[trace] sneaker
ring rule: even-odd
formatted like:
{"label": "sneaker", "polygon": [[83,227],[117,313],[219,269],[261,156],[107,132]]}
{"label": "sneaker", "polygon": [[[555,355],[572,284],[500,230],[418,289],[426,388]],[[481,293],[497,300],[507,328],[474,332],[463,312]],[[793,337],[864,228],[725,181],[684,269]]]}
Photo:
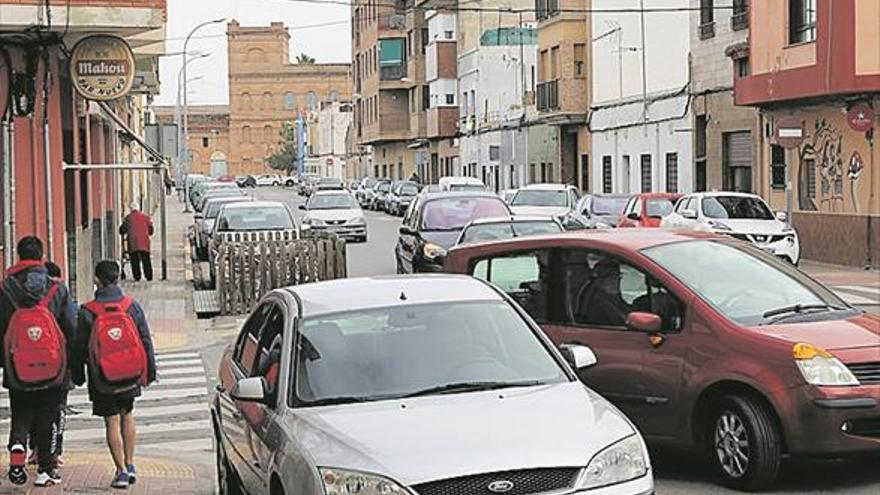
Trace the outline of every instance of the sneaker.
{"label": "sneaker", "polygon": [[127,471],[129,480],[129,484],[131,485],[135,484],[137,478],[135,466],[133,464],[129,464],[127,467]]}
{"label": "sneaker", "polygon": [[116,475],[111,483],[111,487],[119,489],[125,489],[129,487],[130,483],[129,476],[128,472],[123,471],[118,473]]}
{"label": "sneaker", "polygon": [[53,469],[47,472],[39,472],[34,482],[35,486],[42,487],[50,486],[60,484],[62,480],[60,475],[56,469]]}
{"label": "sneaker", "polygon": [[20,485],[27,483],[28,476],[25,467],[27,459],[26,458],[26,450],[22,444],[15,444],[10,449],[10,455],[8,477],[13,484]]}

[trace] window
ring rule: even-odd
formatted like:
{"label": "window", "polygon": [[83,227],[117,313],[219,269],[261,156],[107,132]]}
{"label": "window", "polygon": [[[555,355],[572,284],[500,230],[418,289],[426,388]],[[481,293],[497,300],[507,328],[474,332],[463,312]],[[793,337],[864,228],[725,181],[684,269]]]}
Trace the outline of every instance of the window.
{"label": "window", "polygon": [[338,102],[340,98],[340,95],[339,91],[335,90],[331,90],[329,94],[329,98],[331,102]]}
{"label": "window", "polygon": [[733,0],[733,10],[731,20],[731,26],[732,30],[736,31],[748,28],[749,24],[749,0]]}
{"label": "window", "polygon": [[494,145],[490,145],[488,149],[489,159],[491,161],[499,161],[500,159],[500,146]]}
{"label": "window", "polygon": [[682,328],[684,311],[681,302],[665,288],[643,272],[611,256],[601,253],[583,250],[567,250],[562,253],[564,292],[568,294],[566,311],[574,325],[625,328],[626,317],[632,312],[648,312],[661,316],[663,332],[676,332]]}
{"label": "window", "polygon": [[273,106],[272,103],[272,94],[269,92],[265,92],[262,97],[262,108],[265,110],[271,110]]}
{"label": "window", "polygon": [[445,96],[445,100],[447,105],[454,105],[454,99],[455,95],[452,93],[447,93]]}
{"label": "window", "polygon": [[806,168],[807,190],[807,196],[810,198],[816,198],[816,167],[814,159],[810,158],[804,160],[802,166]]}
{"label": "window", "polygon": [[574,73],[575,77],[582,77],[586,76],[586,45],[581,43],[575,43],[574,46]]}
{"label": "window", "polygon": [[747,77],[750,73],[750,65],[748,57],[738,58],[734,61],[736,77]]}
{"label": "window", "polygon": [[706,180],[707,129],[708,121],[706,115],[697,115],[695,122],[694,138],[695,170],[695,178],[694,191],[705,191],[707,187]]}
{"label": "window", "polygon": [[426,53],[426,47],[429,42],[429,28],[422,28],[420,34],[420,46],[422,56]]}
{"label": "window", "polygon": [[529,183],[535,183],[535,182],[537,178],[536,170],[537,168],[535,163],[531,163],[529,166],[529,178],[528,176]]}
{"label": "window", "polygon": [[816,41],[816,0],[789,0],[789,43],[792,44]]}
{"label": "window", "polygon": [[752,192],[752,165],[753,143],[750,130],[735,132],[723,133],[722,137],[723,155],[723,186],[725,190],[741,192]]}
{"label": "window", "polygon": [[284,103],[285,109],[290,110],[295,109],[296,104],[295,95],[291,92],[286,92],[284,99]]}
{"label": "window", "polygon": [[698,161],[695,165],[695,173],[694,190],[697,192],[702,192],[707,190],[707,185],[706,164],[705,160],[703,161]]}
{"label": "window", "polygon": [[309,91],[306,96],[306,106],[309,111],[314,111],[317,106],[317,99],[316,95],[314,91]]}
{"label": "window", "polygon": [[586,191],[590,191],[589,184],[589,155],[585,154],[581,154],[581,190]]}
{"label": "window", "polygon": [[425,85],[421,87],[421,110],[426,111],[430,106],[430,93],[429,86]]}
{"label": "window", "polygon": [[271,125],[265,125],[264,128],[264,136],[263,140],[267,143],[274,143],[275,141],[275,134]]}
{"label": "window", "polygon": [[612,157],[608,155],[604,155],[602,160],[603,188],[603,193],[608,194],[612,193],[612,179],[613,175],[612,164]]}
{"label": "window", "polygon": [[777,145],[771,145],[771,187],[774,189],[785,189],[785,170],[786,164],[785,153],[785,149]]}
{"label": "window", "polygon": [[534,252],[525,254],[481,260],[474,265],[473,273],[474,277],[493,283],[508,294],[515,300],[539,323],[546,323],[548,319],[548,306],[550,302],[550,252]]}
{"label": "window", "polygon": [[672,193],[678,192],[678,157],[677,153],[666,153],[666,191]]}
{"label": "window", "polygon": [[715,36],[714,9],[714,0],[700,0],[700,13],[699,38],[703,40],[711,38]]}
{"label": "window", "polygon": [[652,192],[652,156],[644,153],[641,157],[641,192]]}
{"label": "window", "polygon": [[251,143],[252,141],[252,137],[251,128],[249,125],[245,125],[242,129],[242,141],[245,143]]}
{"label": "window", "polygon": [[452,40],[454,37],[454,32],[451,30],[445,30],[444,33],[444,38],[448,40]]}
{"label": "window", "polygon": [[558,64],[559,46],[553,46],[550,51],[550,80],[558,79]]}
{"label": "window", "polygon": [[265,303],[254,311],[254,312],[244,325],[236,343],[233,355],[233,360],[240,368],[246,376],[251,376],[255,370],[256,365],[259,352],[259,346],[261,333],[265,324],[273,310],[278,311],[272,303]]}
{"label": "window", "polygon": [[401,65],[405,62],[405,38],[390,38],[386,39],[380,39],[378,47],[378,60],[380,68],[381,67]]}
{"label": "window", "polygon": [[204,148],[208,148],[210,145],[210,139],[207,137],[203,137],[202,140],[202,147]]}

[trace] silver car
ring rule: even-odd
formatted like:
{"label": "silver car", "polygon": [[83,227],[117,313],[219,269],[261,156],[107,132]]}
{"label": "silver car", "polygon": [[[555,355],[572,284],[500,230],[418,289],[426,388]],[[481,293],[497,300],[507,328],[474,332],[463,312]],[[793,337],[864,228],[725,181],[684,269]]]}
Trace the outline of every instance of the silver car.
{"label": "silver car", "polygon": [[333,233],[345,239],[366,242],[368,234],[366,221],[362,210],[353,194],[346,190],[331,190],[327,191],[319,191],[312,195],[304,205],[299,205],[300,209],[306,212],[302,220],[302,229],[310,229],[314,231],[324,231]]}
{"label": "silver car", "polygon": [[340,280],[291,287],[270,292],[255,309],[221,359],[212,416],[215,435],[220,493],[321,495],[554,494],[628,495],[653,493],[653,475],[644,441],[631,422],[607,401],[578,381],[574,370],[593,366],[597,361],[590,348],[575,345],[556,350],[535,323],[515,303],[495,287],[467,276],[434,275]]}

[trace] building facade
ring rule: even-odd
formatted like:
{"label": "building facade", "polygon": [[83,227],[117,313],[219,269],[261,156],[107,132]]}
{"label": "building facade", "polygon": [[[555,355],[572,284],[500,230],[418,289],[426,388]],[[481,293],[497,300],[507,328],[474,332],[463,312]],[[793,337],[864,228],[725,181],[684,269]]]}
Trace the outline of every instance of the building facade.
{"label": "building facade", "polygon": [[[425,70],[425,78],[429,88],[429,104],[427,112],[427,156],[419,172],[421,178],[428,183],[435,183],[441,177],[460,173],[459,142],[457,138],[459,127],[458,54],[458,15],[452,11],[427,10],[425,14],[428,30],[428,44],[426,49]],[[454,7],[458,2],[450,0],[424,0],[419,4],[425,8]]]}
{"label": "building facade", "polygon": [[[193,105],[188,107],[188,139],[187,148],[191,151],[192,157],[189,166],[189,173],[198,174],[219,178],[229,174],[230,140],[229,142],[230,120],[229,106],[223,105]],[[164,124],[175,124],[176,107],[154,106],[152,109],[158,121]]]}
{"label": "building facade", "polygon": [[290,35],[283,23],[273,22],[270,26],[252,27],[241,26],[236,20],[228,23],[229,89],[229,138],[228,173],[233,175],[261,173],[267,170],[265,159],[273,154],[281,139],[281,131],[284,125],[294,122],[298,115],[318,111],[322,101],[342,102],[351,100],[352,85],[350,64],[325,64],[307,60],[291,63],[289,50]]}
{"label": "building facade", "polygon": [[[100,259],[118,258],[122,242],[116,231],[128,201],[136,201],[147,211],[159,203],[162,187],[159,173],[116,169],[65,172],[62,165],[134,164],[146,161],[139,143],[143,137],[145,97],[158,91],[157,57],[164,52],[166,1],[90,0],[71,0],[67,3],[0,0],[0,114],[2,121],[0,164],[1,170],[4,268],[16,260],[13,254],[16,241],[26,235],[36,235],[45,242],[47,258],[61,266],[75,294],[80,298],[91,296],[93,266]],[[135,53],[135,84],[131,92],[104,105],[84,99],[74,89],[70,74],[69,47],[91,34],[112,34],[123,38]]]}
{"label": "building facade", "polygon": [[[873,0],[767,0],[750,4],[750,30],[748,50],[750,73],[735,81],[735,100],[738,105],[759,109],[758,162],[755,181],[757,191],[769,200],[775,210],[792,210],[791,222],[800,235],[803,258],[853,265],[880,266],[880,149],[876,141],[880,103],[880,3]],[[798,146],[785,150],[775,136],[781,127],[801,133],[803,138]],[[786,181],[790,186],[790,193],[786,195]]]}
{"label": "building facade", "polygon": [[749,74],[749,56],[747,46],[749,19],[749,1],[734,1],[731,9],[717,7],[731,2],[718,0],[692,0],[691,5],[694,9],[690,15],[691,61],[691,86],[693,110],[694,188],[699,191],[719,189],[746,192],[756,192],[758,179],[756,172],[759,152],[756,137],[759,133],[757,113],[754,108],[736,106],[733,99],[734,80]]}
{"label": "building facade", "polygon": [[350,102],[326,101],[321,103],[319,110],[310,114],[307,122],[308,138],[308,157],[312,159],[308,162],[316,165],[313,170],[306,171],[325,176],[331,176],[349,179],[353,179],[357,176],[354,171],[349,171],[347,165],[347,145],[346,138],[352,119],[352,106]]}

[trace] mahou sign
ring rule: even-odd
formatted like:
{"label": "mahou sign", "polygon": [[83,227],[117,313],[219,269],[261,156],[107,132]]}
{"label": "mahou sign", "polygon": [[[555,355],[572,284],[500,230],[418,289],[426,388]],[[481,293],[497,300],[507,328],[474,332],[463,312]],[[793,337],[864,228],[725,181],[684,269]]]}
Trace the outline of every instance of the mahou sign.
{"label": "mahou sign", "polygon": [[133,52],[127,42],[120,37],[105,35],[96,35],[84,38],[77,43],[73,50],[70,62],[71,77],[75,87],[82,96],[88,99],[100,101],[107,101],[116,99],[126,95],[133,85],[135,73],[135,64]]}

